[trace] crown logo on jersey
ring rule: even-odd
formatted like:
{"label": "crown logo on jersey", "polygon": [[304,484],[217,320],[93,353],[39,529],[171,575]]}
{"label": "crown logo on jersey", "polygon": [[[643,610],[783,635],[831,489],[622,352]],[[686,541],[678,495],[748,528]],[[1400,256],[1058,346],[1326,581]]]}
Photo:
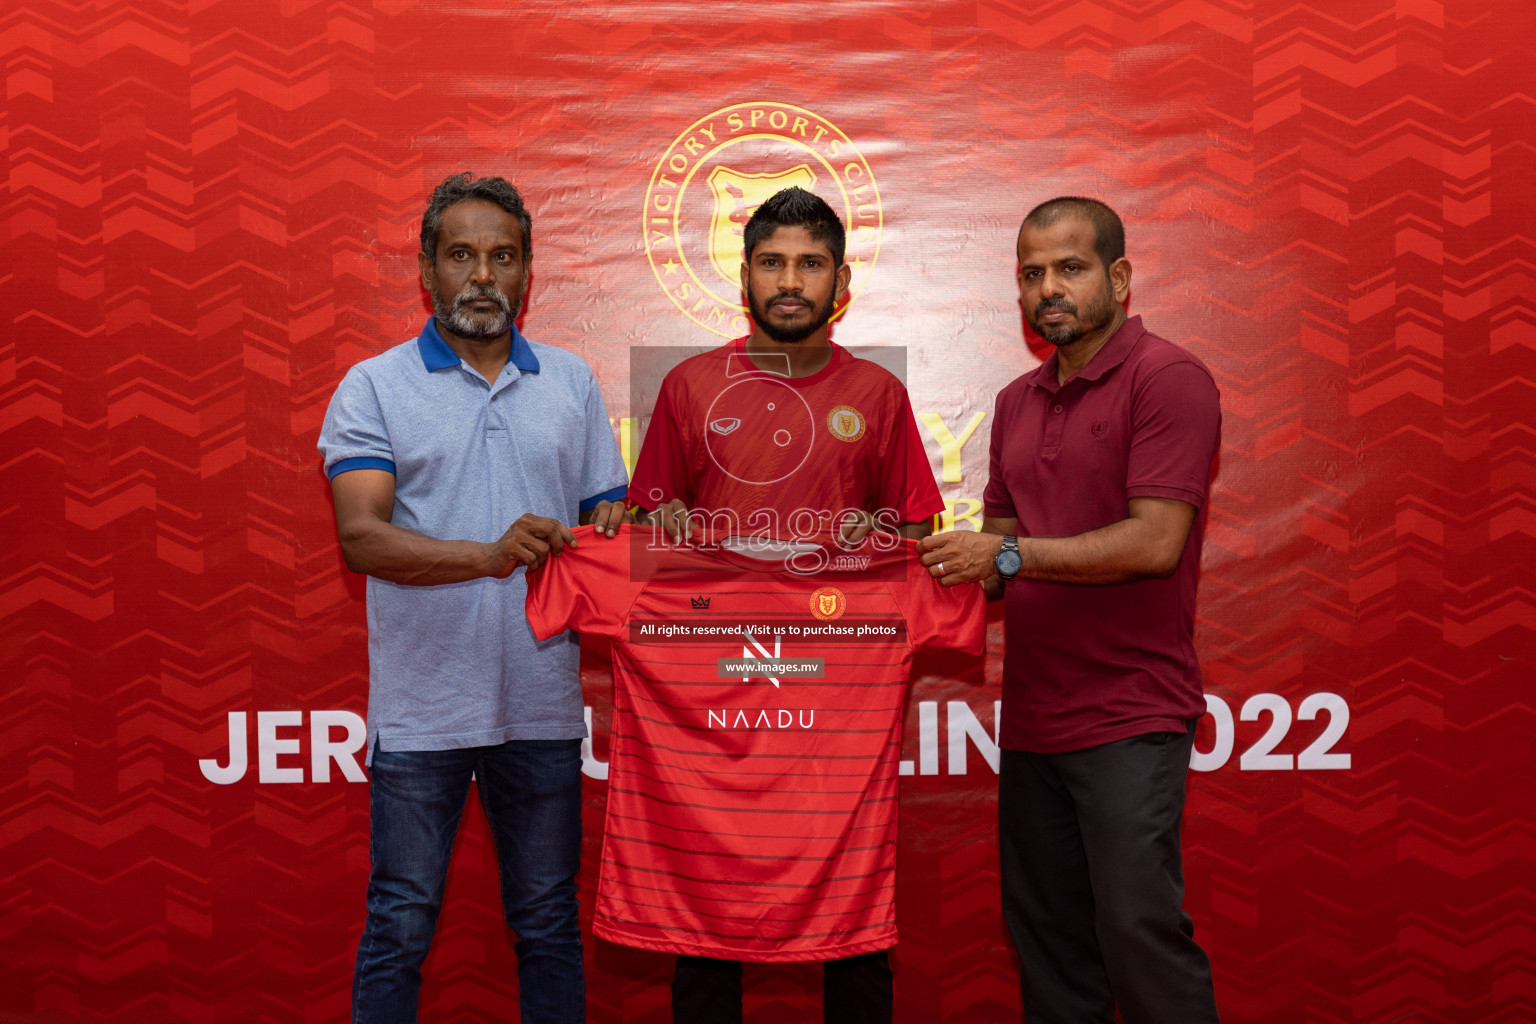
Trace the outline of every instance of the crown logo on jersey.
{"label": "crown logo on jersey", "polygon": [[690,599],[692,608],[698,610],[707,610],[710,606],[711,597],[701,595]]}
{"label": "crown logo on jersey", "polygon": [[829,621],[842,617],[847,608],[847,597],[839,588],[828,586],[819,588],[810,595],[810,611],[818,620]]}

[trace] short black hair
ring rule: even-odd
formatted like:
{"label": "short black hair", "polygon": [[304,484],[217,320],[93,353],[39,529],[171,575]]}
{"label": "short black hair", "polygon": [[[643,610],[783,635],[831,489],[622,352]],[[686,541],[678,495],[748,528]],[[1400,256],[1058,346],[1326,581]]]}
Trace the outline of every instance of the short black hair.
{"label": "short black hair", "polygon": [[1110,265],[1125,256],[1125,238],[1123,222],[1116,212],[1101,200],[1076,196],[1066,196],[1052,199],[1038,205],[1027,214],[1021,226],[1048,227],[1064,218],[1074,216],[1087,220],[1094,227],[1095,249],[1107,273]]}
{"label": "short black hair", "polygon": [[819,196],[793,185],[776,193],[758,207],[746,224],[743,235],[745,260],[749,262],[756,247],[781,227],[792,226],[804,228],[814,240],[826,246],[832,254],[834,268],[842,266],[846,245],[846,233],[843,223],[830,206]]}
{"label": "short black hair", "polygon": [[471,172],[466,171],[447,177],[434,191],[422,219],[420,238],[422,251],[434,264],[439,229],[443,214],[449,207],[465,201],[483,201],[493,203],[517,218],[521,225],[523,237],[523,260],[526,265],[531,257],[531,217],[516,187],[501,177],[486,177],[475,179]]}

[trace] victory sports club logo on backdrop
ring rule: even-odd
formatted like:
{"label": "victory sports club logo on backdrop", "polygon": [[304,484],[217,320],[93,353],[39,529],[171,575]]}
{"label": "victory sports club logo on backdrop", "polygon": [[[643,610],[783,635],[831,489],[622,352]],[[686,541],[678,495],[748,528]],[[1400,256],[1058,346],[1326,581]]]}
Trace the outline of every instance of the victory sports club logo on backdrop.
{"label": "victory sports club logo on backdrop", "polygon": [[833,312],[836,319],[868,280],[878,255],[883,224],[879,192],[871,168],[854,143],[827,119],[798,106],[750,101],[725,107],[706,115],[680,133],[657,162],[646,196],[642,225],[648,257],[658,282],[675,305],[693,321],[726,338],[738,337],[750,331],[740,285],[744,225],[760,204],[781,189],[797,185],[822,197],[842,218],[847,229],[846,259],[853,273],[848,296]]}

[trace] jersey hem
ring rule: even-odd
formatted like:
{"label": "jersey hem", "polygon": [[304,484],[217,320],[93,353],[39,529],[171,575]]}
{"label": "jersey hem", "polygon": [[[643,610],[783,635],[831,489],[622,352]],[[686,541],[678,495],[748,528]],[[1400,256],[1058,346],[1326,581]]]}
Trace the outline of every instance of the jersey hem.
{"label": "jersey hem", "polygon": [[851,943],[843,943],[812,948],[781,951],[767,951],[737,948],[725,945],[639,938],[594,921],[592,935],[616,944],[650,951],[752,962],[774,963],[817,962],[841,959],[892,948],[897,942],[896,930],[893,925],[882,937]]}

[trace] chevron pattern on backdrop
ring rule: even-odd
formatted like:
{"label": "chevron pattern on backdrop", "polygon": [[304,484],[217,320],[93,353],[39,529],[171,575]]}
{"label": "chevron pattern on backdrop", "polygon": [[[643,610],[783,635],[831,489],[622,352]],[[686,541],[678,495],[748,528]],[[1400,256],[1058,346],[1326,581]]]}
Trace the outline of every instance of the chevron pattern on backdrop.
{"label": "chevron pattern on backdrop", "polygon": [[[592,361],[630,453],[646,412],[629,406],[628,350],[720,341],[687,307],[646,229],[648,192],[679,132],[738,103],[763,137],[710,155],[772,172],[804,160],[827,189],[837,180],[871,248],[839,342],[908,346],[907,376],[954,521],[965,529],[985,482],[991,396],[1044,354],[1021,328],[1011,245],[1023,210],[1054,193],[1100,194],[1126,214],[1135,273],[1132,311],[1209,363],[1224,391],[1225,441],[1212,499],[1198,632],[1213,712],[1202,725],[1187,822],[1189,905],[1212,956],[1225,1020],[1244,1022],[1511,1022],[1536,1018],[1531,670],[1536,649],[1536,349],[1531,5],[1490,0],[1073,0],[877,1],[775,8],[719,3],[282,0],[278,3],[18,0],[0,12],[7,237],[0,346],[0,681],[0,1020],[327,1022],[345,1017],[366,869],[367,808],[351,730],[367,708],[362,582],[342,567],[313,442],[333,386],[349,365],[415,333],[427,313],[413,257],[420,209],[436,180],[465,167],[520,183],[535,214],[534,283],[524,329]],[[990,741],[1002,638],[997,620],[986,659],[921,658],[907,734],[897,984],[901,1022],[1017,1020],[1016,976],[997,910]],[[514,1016],[517,985],[485,828],[469,815],[422,1001],[432,1020]],[[588,952],[591,1020],[665,1023],[668,959],[593,942]],[[749,1021],[814,1014],[817,969],[799,965],[751,972]],[[606,650],[590,647],[584,673],[600,771],[610,710]],[[826,121],[867,160],[869,189],[786,109]],[[590,778],[583,896],[589,909],[605,785]],[[707,266],[698,236],[677,235],[690,267]],[[229,764],[232,721],[247,764]]]}

